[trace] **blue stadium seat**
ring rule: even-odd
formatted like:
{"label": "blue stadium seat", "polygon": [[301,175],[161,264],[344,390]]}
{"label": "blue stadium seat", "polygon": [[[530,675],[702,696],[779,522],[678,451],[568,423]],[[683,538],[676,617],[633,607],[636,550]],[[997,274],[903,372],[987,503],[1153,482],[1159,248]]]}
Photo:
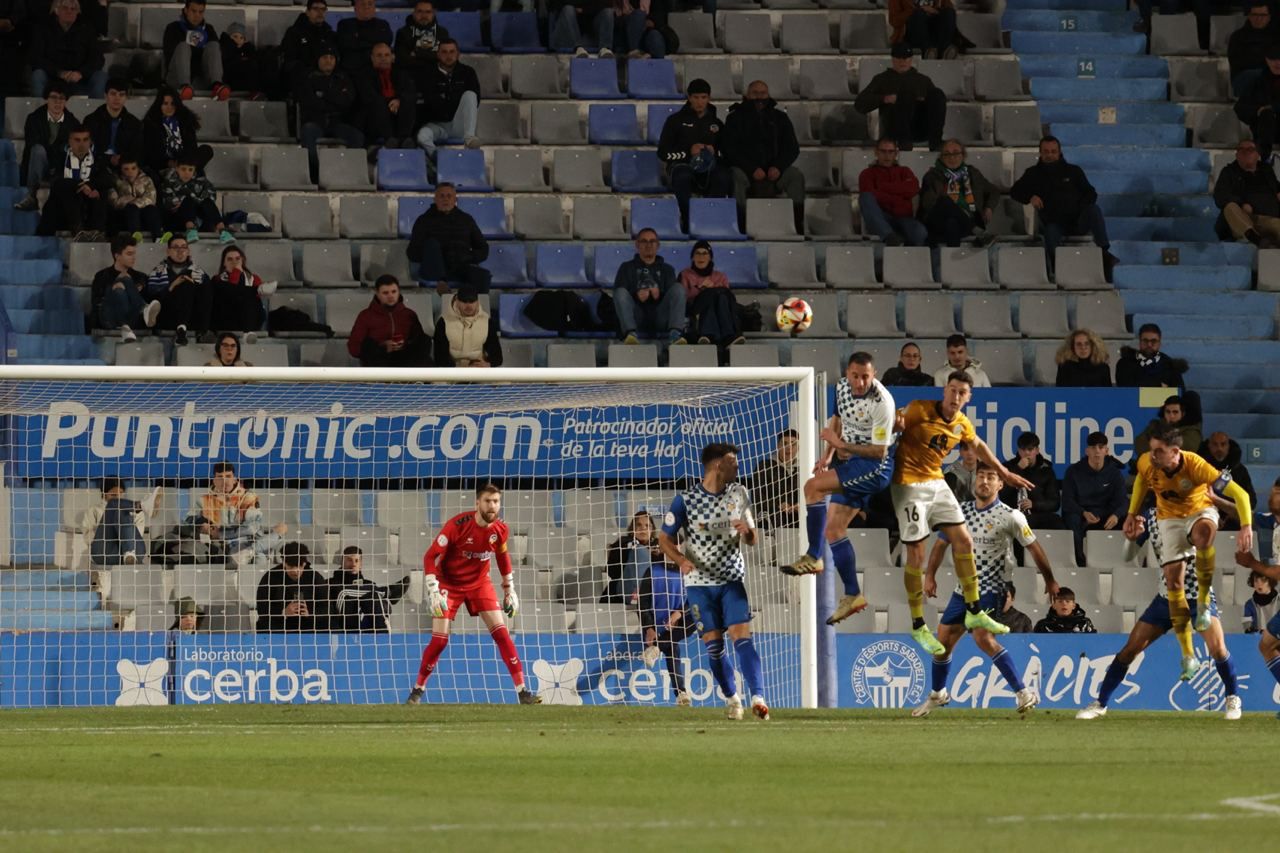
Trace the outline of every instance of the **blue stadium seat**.
{"label": "blue stadium seat", "polygon": [[675,198],[634,198],[631,202],[631,233],[634,237],[642,228],[654,228],[661,240],[685,240],[687,236],[680,227],[679,209]]}
{"label": "blue stadium seat", "polygon": [[673,114],[681,109],[684,104],[674,103],[661,103],[648,105],[647,118],[646,141],[650,144],[656,146],[660,140],[661,134],[666,121]]}
{"label": "blue stadium seat", "polygon": [[[597,339],[615,337],[615,332],[611,328],[591,331],[567,331],[563,337],[579,339]],[[590,316],[597,317],[597,307],[602,293],[597,290],[582,291],[581,295],[589,308]]]}
{"label": "blue stadium seat", "polygon": [[768,282],[760,278],[757,252],[755,245],[716,246],[715,255],[715,267],[725,274],[733,288],[768,288]]}
{"label": "blue stadium seat", "polygon": [[661,166],[654,150],[625,150],[613,152],[611,158],[612,186],[616,191],[636,193],[662,193],[668,191],[662,181]]}
{"label": "blue stadium seat", "polygon": [[[449,36],[457,41],[461,52],[468,53],[487,53],[490,49],[484,45],[481,30],[481,14],[477,12],[437,12],[437,20],[441,26],[448,30]],[[392,23],[393,32],[397,31],[402,23]]]}
{"label": "blue stadium seat", "polygon": [[532,297],[530,293],[505,293],[500,296],[498,308],[500,333],[503,337],[520,338],[553,338],[558,337],[557,333],[537,326],[525,317],[523,310]]}
{"label": "blue stadium seat", "polygon": [[737,241],[748,239],[739,231],[737,206],[735,199],[690,198],[689,219],[690,235],[696,239]]}
{"label": "blue stadium seat", "polygon": [[422,149],[388,149],[384,148],[379,150],[377,157],[377,184],[379,189],[396,191],[429,190],[433,188],[428,176],[426,154]]}
{"label": "blue stadium seat", "polygon": [[453,184],[459,192],[470,191],[490,192],[494,189],[488,180],[483,151],[476,149],[462,149],[458,150],[439,150],[437,154],[437,180],[441,183],[448,182]]}
{"label": "blue stadium seat", "polygon": [[398,199],[397,224],[399,237],[407,237],[411,235],[414,224],[418,218],[424,212],[433,204],[433,198],[429,196],[403,196]]}
{"label": "blue stadium seat", "polygon": [[459,198],[458,207],[472,216],[487,239],[511,239],[515,236],[507,229],[505,206],[502,197],[469,197]]}
{"label": "blue stadium seat", "polygon": [[668,59],[630,59],[627,66],[628,95],[632,98],[650,100],[683,100],[684,96],[677,87],[674,63]]}
{"label": "blue stadium seat", "polygon": [[630,260],[635,254],[635,248],[630,244],[600,244],[595,247],[594,254],[593,279],[597,285],[607,288],[612,288],[616,277],[618,267],[624,262]]}
{"label": "blue stadium seat", "polygon": [[62,272],[60,260],[16,260],[2,259],[0,263],[0,285],[21,284],[57,284],[61,282]]}
{"label": "blue stadium seat", "polygon": [[544,53],[547,49],[542,43],[539,33],[536,14],[532,12],[501,12],[491,15],[491,43],[494,50],[500,53]]}
{"label": "blue stadium seat", "polygon": [[616,62],[612,59],[575,58],[570,61],[570,96],[575,99],[598,100],[618,100],[624,97],[618,88]]}
{"label": "blue stadium seat", "polygon": [[535,278],[538,285],[546,287],[586,287],[592,285],[586,274],[585,247],[579,243],[539,243],[536,248],[535,261]]}
{"label": "blue stadium seat", "polygon": [[588,133],[590,142],[594,144],[609,145],[632,145],[643,144],[645,140],[640,133],[638,119],[634,105],[628,104],[592,104],[589,108]]}
{"label": "blue stadium seat", "polygon": [[491,273],[493,287],[530,287],[535,283],[528,278],[525,243],[516,242],[499,242],[491,245],[488,258],[480,265]]}

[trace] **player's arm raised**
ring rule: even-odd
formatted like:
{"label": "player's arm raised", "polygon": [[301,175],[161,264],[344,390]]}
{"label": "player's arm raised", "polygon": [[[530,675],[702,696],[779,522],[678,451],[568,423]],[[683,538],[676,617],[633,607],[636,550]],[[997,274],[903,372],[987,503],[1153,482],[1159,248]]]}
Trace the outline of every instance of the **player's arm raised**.
{"label": "player's arm raised", "polygon": [[937,590],[936,574],[944,559],[950,543],[940,535],[935,541],[928,558],[923,584],[923,591],[927,598],[936,598]]}
{"label": "player's arm raised", "polygon": [[1131,540],[1135,540],[1142,534],[1145,525],[1140,516],[1139,512],[1150,488],[1140,469],[1134,481],[1128,512],[1123,527],[1124,535]]}
{"label": "player's arm raised", "polygon": [[976,453],[978,457],[996,470],[1002,481],[1009,485],[1031,490],[1035,488],[1032,482],[1012,472],[997,458],[995,454],[986,443],[974,434],[972,442]]}

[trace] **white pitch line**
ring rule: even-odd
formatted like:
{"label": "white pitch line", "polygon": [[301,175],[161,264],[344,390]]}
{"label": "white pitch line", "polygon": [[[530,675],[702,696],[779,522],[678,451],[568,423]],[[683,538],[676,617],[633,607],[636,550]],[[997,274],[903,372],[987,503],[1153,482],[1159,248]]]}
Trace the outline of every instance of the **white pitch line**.
{"label": "white pitch line", "polygon": [[1223,799],[1220,804],[1252,812],[1249,816],[1256,816],[1280,814],[1280,805],[1264,801],[1274,800],[1280,798],[1280,793],[1248,797]]}
{"label": "white pitch line", "polygon": [[1046,814],[1038,815],[1007,815],[987,818],[987,822],[993,824],[1015,824],[1038,823],[1130,821],[1165,821],[1200,822],[1270,817],[1280,813],[1280,805],[1269,801],[1280,799],[1280,792],[1250,797],[1229,798],[1220,801],[1220,805],[1230,808],[1245,810],[1244,815],[1238,812],[1167,814],[1111,813]]}

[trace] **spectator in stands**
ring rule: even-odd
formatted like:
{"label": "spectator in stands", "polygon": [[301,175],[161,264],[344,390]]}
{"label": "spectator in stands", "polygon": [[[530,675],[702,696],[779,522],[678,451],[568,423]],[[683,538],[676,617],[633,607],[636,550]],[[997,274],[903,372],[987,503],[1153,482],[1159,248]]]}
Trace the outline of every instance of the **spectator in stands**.
{"label": "spectator in stands", "polygon": [[86,510],[79,524],[88,539],[91,564],[100,567],[135,564],[146,559],[147,552],[145,534],[149,518],[154,511],[159,489],[153,493],[146,503],[128,499],[123,481],[116,477],[105,477],[101,484],[102,502]]}
{"label": "spectator in stands", "polygon": [[[1126,346],[1121,348],[1121,354],[1116,366],[1116,387],[1165,387],[1176,388],[1182,386],[1182,374],[1187,371],[1188,365],[1185,360],[1172,358],[1162,352],[1162,331],[1156,323],[1145,323],[1138,330],[1138,350]],[[1187,447],[1196,446],[1188,443]]]}
{"label": "spectator in stands", "polygon": [[1221,211],[1214,228],[1221,239],[1246,239],[1260,248],[1280,248],[1280,183],[1271,164],[1260,165],[1261,157],[1257,144],[1251,140],[1243,140],[1237,145],[1235,160],[1223,167],[1214,185],[1214,200]]}
{"label": "spectator in stands", "polygon": [[347,72],[337,68],[337,54],[330,44],[321,44],[315,48],[318,54],[314,70],[302,77],[296,91],[300,120],[300,144],[307,149],[312,183],[319,181],[318,144],[321,137],[335,137],[341,140],[347,148],[364,148],[365,140],[363,132],[355,125],[361,123],[355,115],[357,96],[355,83]]}
{"label": "spectator in stands", "polygon": [[[355,82],[361,108],[365,118],[365,140],[374,149],[378,146],[393,149],[412,147],[416,122],[416,92],[412,77],[407,71],[394,67],[395,56],[388,43],[379,43],[372,48],[370,64],[355,74]],[[370,157],[375,157],[375,150],[371,150]]]}
{"label": "spectator in stands", "polygon": [[892,29],[890,42],[894,45],[904,44],[919,52],[923,59],[954,59],[959,55],[955,43],[957,13],[952,0],[890,0],[888,8],[889,22]]}
{"label": "spectator in stands", "polygon": [[653,7],[662,4],[663,0],[614,0],[613,9],[616,19],[614,29],[614,50],[625,53],[629,58],[647,58],[660,59],[665,58],[667,51],[666,41],[654,15]]}
{"label": "spectator in stands", "polygon": [[876,75],[861,90],[854,100],[854,108],[864,115],[879,110],[881,137],[894,140],[901,151],[911,151],[915,141],[927,140],[930,150],[940,150],[946,115],[946,97],[930,78],[913,67],[911,46],[899,42],[891,50],[891,67]]}
{"label": "spectator in stands", "polygon": [[148,305],[143,296],[148,278],[135,269],[137,241],[131,235],[120,233],[113,238],[110,245],[113,263],[94,275],[91,288],[91,321],[96,329],[119,330],[122,343],[137,340],[131,326],[138,325],[154,326],[161,306],[155,302]]}
{"label": "spectator in stands", "polygon": [[1106,433],[1095,431],[1088,435],[1085,457],[1069,466],[1064,474],[1061,496],[1062,517],[1067,527],[1073,531],[1077,566],[1086,566],[1085,541],[1087,532],[1091,530],[1114,530],[1127,516],[1128,496],[1123,465],[1109,454],[1109,441]]}
{"label": "spectator in stands", "polygon": [[762,529],[794,528],[799,526],[799,487],[797,462],[799,435],[796,429],[787,429],[777,435],[775,452],[759,464],[750,478],[749,492],[753,499],[757,522]]}
{"label": "spectator in stands", "polygon": [[1042,225],[1047,262],[1052,268],[1057,248],[1066,236],[1092,235],[1094,243],[1102,249],[1105,278],[1110,282],[1114,266],[1120,261],[1109,252],[1110,245],[1103,214],[1097,203],[1097,193],[1080,167],[1067,162],[1063,156],[1059,139],[1046,135],[1039,142],[1039,159],[1020,176],[1010,190],[1010,196],[1023,205],[1030,204],[1037,212]]}
{"label": "spectator in stands", "polygon": [[974,484],[977,468],[977,456],[976,449],[967,442],[961,441],[957,445],[958,458],[944,467],[944,479],[959,503],[974,500]]}
{"label": "spectator in stands", "polygon": [[638,333],[664,338],[674,345],[685,345],[686,300],[684,287],[677,281],[675,271],[658,253],[660,244],[657,232],[651,228],[644,228],[635,237],[636,256],[619,266],[614,282],[613,295],[619,325],[618,334],[625,344],[638,344]]}
{"label": "spectator in stands", "polygon": [[1051,610],[1045,617],[1035,624],[1034,633],[1098,633],[1085,612],[1076,602],[1075,593],[1069,587],[1060,587],[1051,604]]}
{"label": "spectator in stands", "polygon": [[195,634],[204,628],[205,613],[199,606],[194,598],[189,596],[183,596],[175,605],[176,618],[169,630],[190,634]]}
{"label": "spectator in stands", "polygon": [[884,385],[894,387],[925,387],[934,385],[933,377],[921,370],[922,354],[918,345],[913,342],[908,342],[902,346],[898,363],[887,371],[881,380]]}
{"label": "spectator in stands", "polygon": [[1189,418],[1183,398],[1177,395],[1172,395],[1165,400],[1159,411],[1159,416],[1151,420],[1145,428],[1135,437],[1133,459],[1130,465],[1131,470],[1136,470],[1136,459],[1148,451],[1151,437],[1170,427],[1176,427],[1183,437],[1183,448],[1199,448],[1202,442],[1202,424],[1199,418]]}
{"label": "spectator in stands", "polygon": [[991,388],[990,379],[981,366],[980,362],[969,357],[966,337],[961,334],[953,334],[946,339],[947,355],[947,363],[934,372],[932,384],[938,387],[945,386],[951,373],[955,371],[963,371],[969,375],[975,388]]}
{"label": "spectator in stands", "polygon": [[108,196],[108,201],[115,213],[117,228],[131,234],[146,232],[150,237],[159,237],[164,229],[155,186],[153,181],[141,168],[135,157],[125,157],[120,162],[119,176]]}
{"label": "spectator in stands", "polygon": [[449,37],[440,42],[429,67],[420,72],[421,87],[418,93],[423,107],[417,116],[422,125],[417,132],[417,143],[432,156],[438,140],[451,139],[462,139],[467,148],[479,148],[481,143],[476,134],[480,93],[478,77],[474,68],[459,61],[458,43]]}
{"label": "spectator in stands", "polygon": [[1058,366],[1055,383],[1056,387],[1111,387],[1112,383],[1109,355],[1105,342],[1095,333],[1087,329],[1076,329],[1069,334],[1057,351],[1055,359]]}
{"label": "spectator in stands", "polygon": [[234,334],[229,332],[219,333],[214,346],[214,358],[205,363],[205,367],[249,367],[254,366],[242,358],[240,339]]}
{"label": "spectator in stands", "polygon": [[64,81],[70,94],[85,95],[92,98],[101,98],[104,93],[108,74],[103,70],[104,56],[98,42],[98,37],[90,23],[82,17],[79,0],[54,0],[51,14],[35,21],[31,27],[28,57],[31,65],[31,91],[33,97],[42,97],[50,80],[57,78]]}
{"label": "spectator in stands", "polygon": [[305,77],[317,68],[317,62],[323,54],[328,53],[335,57],[335,66],[338,53],[336,34],[326,21],[327,5],[326,0],[308,0],[305,10],[286,31],[281,41],[282,70],[286,86],[293,92]]}
{"label": "spectator in stands", "polygon": [[226,227],[216,201],[216,190],[208,179],[197,175],[198,158],[190,155],[183,155],[178,158],[176,167],[165,172],[161,189],[161,203],[167,226],[171,231],[184,233],[189,244],[199,241],[199,229],[215,232],[223,243],[234,242],[234,236]]}
{"label": "spectator in stands", "polygon": [[[1243,488],[1248,495],[1252,506],[1257,506],[1257,498],[1249,470],[1243,463],[1243,452],[1239,444],[1223,431],[1215,431],[1198,446],[1198,454],[1216,468],[1229,474],[1232,479]],[[1219,525],[1219,530],[1239,530],[1239,519],[1224,513]]]}
{"label": "spectator in stands", "polygon": [[728,197],[734,188],[731,171],[721,162],[720,139],[721,124],[714,105],[710,104],[710,85],[706,80],[698,78],[689,82],[687,89],[687,102],[682,108],[669,116],[663,126],[658,146],[658,159],[666,164],[669,183],[678,202],[683,230],[687,231],[689,199],[695,193],[708,197]]}
{"label": "spectator in stands", "polygon": [[385,586],[377,584],[362,574],[363,552],[359,546],[349,545],[342,550],[342,566],[335,570],[329,581],[328,622],[328,630],[340,632],[389,633],[388,619],[392,607],[403,598],[410,584],[410,575],[406,573],[399,581]]}
{"label": "spectator in stands", "polygon": [[1231,90],[1237,93],[1244,92],[1265,74],[1267,66],[1265,57],[1268,49],[1280,41],[1272,20],[1269,2],[1255,2],[1249,0],[1245,3],[1247,16],[1244,25],[1232,33],[1228,41],[1227,52]]}
{"label": "spectator in stands", "polygon": [[641,509],[634,514],[624,535],[610,543],[606,550],[605,569],[607,582],[599,603],[637,606],[639,589],[643,579],[650,571],[652,565],[663,561],[652,519],[647,510]]}
{"label": "spectator in stands", "polygon": [[232,89],[250,92],[250,100],[261,100],[265,98],[264,92],[277,90],[272,64],[263,60],[265,56],[260,56],[255,45],[248,39],[244,24],[233,20],[222,35],[219,42],[226,85]]}
{"label": "spectator in stands", "polygon": [[353,0],[354,16],[340,20],[336,29],[336,36],[340,53],[342,68],[355,78],[370,67],[374,48],[380,44],[389,46],[394,42],[394,36],[390,24],[377,16],[375,0]]}
{"label": "spectator in stands", "polygon": [[437,50],[443,41],[451,38],[447,29],[437,21],[433,0],[418,0],[414,4],[412,13],[406,16],[405,23],[395,34],[394,48],[397,65],[414,75],[420,99],[427,89],[425,74],[437,65]]}
{"label": "spectator in stands", "polygon": [[[1243,610],[1243,625],[1245,633],[1259,633],[1266,629],[1268,624],[1280,611],[1280,598],[1277,594],[1275,580],[1256,571],[1251,571],[1248,577],[1248,585],[1253,591],[1245,603]],[[1248,554],[1249,559],[1257,559]]]}
{"label": "spectator in stands", "polygon": [[[311,632],[328,624],[329,583],[311,567],[309,549],[304,543],[290,542],[284,545],[281,563],[268,570],[261,579],[256,592],[257,632]],[[373,0],[363,0],[371,5]]]}
{"label": "spectator in stands", "polygon": [[78,119],[66,108],[68,89],[62,80],[52,80],[44,91],[45,104],[33,110],[25,119],[23,137],[23,154],[21,164],[22,177],[28,193],[13,206],[18,211],[34,211],[38,208],[37,193],[41,183],[52,177],[52,164],[60,162],[64,156],[70,130],[79,125]]}
{"label": "spectator in stands", "polygon": [[154,101],[143,118],[144,165],[155,177],[159,176],[167,169],[177,168],[179,158],[186,156],[194,159],[198,170],[203,170],[213,156],[213,149],[208,145],[199,144],[197,136],[199,121],[195,114],[184,104],[178,92],[168,87],[161,87]]}
{"label": "spectator in stands", "polygon": [[108,196],[114,186],[114,179],[108,162],[95,156],[89,131],[82,126],[69,131],[67,149],[61,165],[55,164],[51,176],[49,196],[41,213],[37,233],[50,236],[61,230],[70,231],[74,240],[94,242],[105,239],[108,210]]}
{"label": "spectator in stands", "polygon": [[282,522],[268,529],[257,495],[246,487],[236,474],[234,464],[227,462],[218,462],[213,465],[209,489],[199,499],[199,512],[215,530],[219,539],[225,543],[229,555],[240,565],[256,560],[261,560],[278,551],[283,544],[283,535],[288,532],[288,525]]}
{"label": "spectator in stands", "polygon": [[598,58],[613,58],[614,22],[613,0],[572,0],[551,5],[548,12],[549,28],[548,40],[550,49],[555,52],[573,51],[575,59],[589,56],[590,40],[584,37],[583,30],[594,33]]}
{"label": "spectator in stands", "polygon": [[1017,609],[1014,605],[1016,594],[1015,585],[1010,581],[1006,581],[1004,603],[1000,612],[993,615],[996,620],[1010,629],[1010,633],[1031,633],[1033,628],[1032,621],[1028,615]]}
{"label": "spectator in stands", "polygon": [[976,167],[965,162],[965,149],[957,138],[944,141],[939,159],[922,178],[918,216],[928,229],[931,246],[942,243],[950,247],[958,247],[963,239],[973,238],[976,248],[985,248],[995,240],[996,234],[989,229],[999,197],[998,191]]}
{"label": "spectator in stands", "polygon": [[206,273],[192,263],[188,241],[184,234],[169,238],[166,258],[157,265],[148,278],[145,299],[159,301],[160,307],[156,323],[161,329],[175,329],[175,346],[186,346],[188,328],[198,333],[209,332],[212,291]]}
{"label": "spectator in stands", "polygon": [[186,0],[178,19],[167,26],[163,35],[163,53],[166,69],[165,82],[176,91],[182,100],[190,100],[194,95],[193,82],[207,83],[214,98],[225,101],[230,97],[231,89],[224,84],[222,57],[217,30],[205,20],[206,3],[202,0]]}
{"label": "spectator in stands", "polygon": [[451,183],[443,182],[437,185],[434,195],[434,203],[415,220],[406,252],[408,260],[419,265],[417,278],[421,281],[435,281],[438,294],[448,294],[450,282],[471,284],[480,293],[488,293],[491,280],[489,272],[480,266],[489,255],[488,243],[472,216],[457,207],[457,190]]}
{"label": "spectator in stands", "polygon": [[1033,529],[1066,529],[1066,525],[1060,515],[1060,485],[1054,470],[1053,464],[1041,451],[1041,440],[1035,432],[1025,431],[1017,439],[1017,456],[1007,461],[1006,467],[1033,483],[1035,487],[1029,491],[1012,487],[1003,488],[1000,499],[1023,512]]}
{"label": "spectator in stands", "polygon": [[858,177],[860,214],[864,232],[879,237],[886,246],[923,246],[927,240],[927,229],[913,214],[913,200],[920,190],[919,181],[910,169],[898,163],[899,144],[891,138],[885,137],[877,141],[875,152],[875,162],[863,170]]}
{"label": "spectator in stands", "polygon": [[227,245],[222,252],[219,273],[209,282],[212,289],[212,327],[237,332],[255,333],[262,328],[266,315],[263,299],[275,291],[277,283],[264,281],[249,269],[243,250],[237,245]]}
{"label": "spectator in stands", "polygon": [[734,195],[737,203],[740,227],[745,229],[747,198],[789,198],[792,202],[797,232],[804,234],[805,179],[800,170],[794,166],[799,154],[799,145],[793,125],[789,117],[770,96],[768,86],[764,81],[756,80],[748,85],[743,101],[730,107],[721,134],[721,154],[731,170]]}
{"label": "spectator in stands", "polygon": [[[24,38],[27,27],[27,3],[23,0],[0,0],[0,95],[18,95],[28,91],[25,87],[24,66],[26,59]],[[34,97],[41,97],[45,93],[41,92]]]}
{"label": "spectator in stands", "polygon": [[142,154],[143,133],[141,120],[127,110],[128,84],[124,79],[113,78],[106,83],[105,103],[87,116],[84,122],[91,134],[95,151],[108,160],[113,169],[119,171],[123,159],[138,160]]}
{"label": "spectator in stands", "polygon": [[366,367],[430,367],[432,342],[425,331],[416,312],[404,303],[398,281],[394,275],[385,274],[376,279],[374,295],[369,305],[357,315],[347,342],[348,353]]}
{"label": "spectator in stands", "polygon": [[714,344],[722,350],[731,345],[746,343],[741,328],[738,304],[730,288],[730,282],[723,272],[715,269],[713,251],[710,243],[702,239],[693,245],[690,264],[678,276],[685,291],[686,311],[698,344]]}
{"label": "spectator in stands", "polygon": [[481,305],[478,292],[474,286],[464,283],[451,298],[442,301],[440,317],[437,321],[434,333],[434,364],[440,367],[450,366],[483,368],[501,366],[503,361],[497,317],[492,315]]}

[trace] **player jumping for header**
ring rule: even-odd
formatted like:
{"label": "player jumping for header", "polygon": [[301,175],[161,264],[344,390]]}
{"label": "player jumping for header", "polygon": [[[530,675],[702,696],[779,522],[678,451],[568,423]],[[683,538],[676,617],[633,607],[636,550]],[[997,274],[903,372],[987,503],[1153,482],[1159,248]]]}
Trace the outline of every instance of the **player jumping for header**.
{"label": "player jumping for header", "polygon": [[[855,512],[866,507],[871,498],[888,487],[893,472],[892,439],[896,414],[893,397],[877,378],[871,354],[860,351],[851,355],[844,376],[836,388],[836,413],[820,434],[827,444],[826,453],[804,485],[808,550],[790,565],[781,567],[783,574],[800,575],[820,572],[823,568],[820,558],[824,534],[831,549],[832,558],[845,590],[827,623],[833,625],[869,606],[860,590],[857,578],[855,552],[846,532]],[[830,494],[830,509],[825,501]]]}
{"label": "player jumping for header", "polygon": [[[433,617],[431,639],[423,654],[417,680],[405,704],[419,704],[425,692],[425,686],[448,642],[451,622],[464,602],[471,616],[478,615],[487,627],[509,671],[521,704],[540,704],[542,700],[526,688],[521,661],[503,619],[503,613],[512,618],[518,610],[518,601],[512,585],[512,565],[508,550],[508,527],[499,517],[502,491],[495,483],[485,481],[476,488],[476,509],[455,516],[447,521],[425,555],[426,592]],[[495,559],[501,574],[504,593],[501,611],[489,576],[491,560]]]}
{"label": "player jumping for header", "polygon": [[1009,629],[992,618],[981,606],[972,538],[965,524],[965,517],[941,470],[941,461],[962,440],[1008,484],[1031,490],[1034,484],[1006,469],[977,434],[963,410],[972,395],[972,379],[965,373],[957,370],[949,375],[941,401],[917,400],[910,403],[902,415],[891,494],[899,523],[900,537],[906,548],[904,583],[912,619],[912,638],[933,656],[945,655],[946,649],[931,632],[924,621],[923,567],[925,563],[925,541],[932,530],[943,530],[951,546],[956,572],[965,603],[964,629],[971,630],[981,628],[992,634],[1006,634]]}
{"label": "player jumping for header", "polygon": [[[765,700],[761,659],[754,646],[750,630],[751,613],[744,582],[745,565],[741,544],[755,546],[758,537],[746,488],[738,483],[738,448],[725,442],[705,445],[700,458],[704,472],[701,480],[675,497],[661,527],[659,541],[665,557],[685,575],[686,596],[693,621],[706,646],[712,673],[727,702],[728,717],[737,721],[743,718],[743,706],[725,655],[725,633],[733,641],[735,654],[751,697],[751,711],[761,720],[769,720],[769,709]],[[686,534],[683,553],[675,537],[683,529]]]}
{"label": "player jumping for header", "polygon": [[1194,558],[1198,592],[1194,628],[1201,632],[1209,630],[1212,614],[1210,600],[1216,555],[1214,544],[1220,516],[1210,494],[1211,487],[1234,502],[1241,524],[1237,540],[1237,552],[1250,552],[1252,547],[1252,512],[1248,495],[1231,477],[1228,470],[1219,471],[1197,454],[1182,450],[1183,436],[1174,426],[1159,431],[1151,438],[1149,451],[1139,458],[1129,511],[1123,527],[1125,536],[1134,541],[1144,532],[1145,524],[1139,512],[1148,491],[1154,492],[1156,501],[1156,524],[1159,528],[1157,557],[1162,568],[1168,593],[1169,618],[1182,652],[1181,677],[1184,682],[1192,678],[1199,666],[1192,647],[1192,614],[1188,606],[1183,578],[1185,561]]}

